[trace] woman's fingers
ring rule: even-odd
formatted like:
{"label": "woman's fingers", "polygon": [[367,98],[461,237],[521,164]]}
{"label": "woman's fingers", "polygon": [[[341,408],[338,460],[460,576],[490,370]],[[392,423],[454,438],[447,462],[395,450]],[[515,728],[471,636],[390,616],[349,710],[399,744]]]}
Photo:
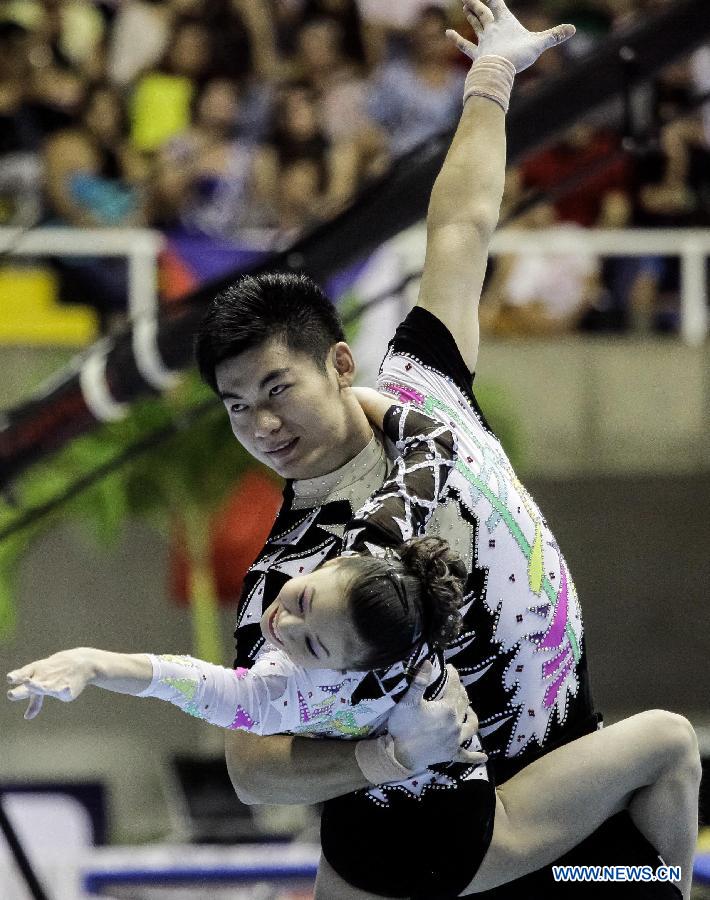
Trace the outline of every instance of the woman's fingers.
{"label": "woman's fingers", "polygon": [[9,700],[14,701],[29,701],[27,708],[24,714],[24,719],[29,720],[35,718],[41,710],[44,698],[44,695],[31,687],[27,684],[22,684],[6,692]]}
{"label": "woman's fingers", "polygon": [[30,701],[24,715],[25,720],[30,720],[36,717],[39,713],[41,711],[44,697],[40,694],[35,694],[31,696]]}
{"label": "woman's fingers", "polygon": [[46,682],[42,683],[36,680],[28,679],[22,683],[11,689],[7,693],[8,699],[12,701],[18,701],[30,699],[31,697],[47,695],[66,702],[73,699],[71,686],[68,684],[54,683]]}
{"label": "woman's fingers", "polygon": [[34,670],[33,666],[26,666],[19,669],[7,673],[7,681],[12,684],[22,683],[32,676]]}
{"label": "woman's fingers", "polygon": [[12,701],[19,701],[28,699],[32,694],[26,685],[21,685],[8,691],[7,694],[8,699]]}

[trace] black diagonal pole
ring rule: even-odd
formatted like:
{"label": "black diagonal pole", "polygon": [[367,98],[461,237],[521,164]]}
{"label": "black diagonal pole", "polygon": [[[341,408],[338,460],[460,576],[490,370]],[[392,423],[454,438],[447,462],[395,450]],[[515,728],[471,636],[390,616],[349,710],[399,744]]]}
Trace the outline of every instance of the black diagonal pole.
{"label": "black diagonal pole", "polygon": [[18,868],[26,883],[32,897],[36,900],[50,900],[42,887],[4,809],[2,801],[2,796],[0,792],[0,828],[9,846]]}

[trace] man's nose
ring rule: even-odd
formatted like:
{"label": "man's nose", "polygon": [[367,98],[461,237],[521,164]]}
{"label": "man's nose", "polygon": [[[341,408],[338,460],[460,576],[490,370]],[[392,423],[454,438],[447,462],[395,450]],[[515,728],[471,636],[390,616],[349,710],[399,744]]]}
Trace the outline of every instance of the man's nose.
{"label": "man's nose", "polygon": [[267,437],[277,431],[281,426],[281,419],[269,410],[261,410],[255,412],[254,423],[254,433],[255,437],[260,438]]}

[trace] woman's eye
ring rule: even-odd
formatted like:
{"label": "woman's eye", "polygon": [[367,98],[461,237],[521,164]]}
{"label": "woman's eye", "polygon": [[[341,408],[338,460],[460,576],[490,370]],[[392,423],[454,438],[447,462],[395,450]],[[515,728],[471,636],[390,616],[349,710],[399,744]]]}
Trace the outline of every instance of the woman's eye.
{"label": "woman's eye", "polygon": [[272,396],[277,396],[283,393],[287,389],[292,385],[277,385],[271,389],[270,394]]}
{"label": "woman's eye", "polygon": [[312,643],[309,638],[305,637],[305,641],[308,651],[313,657],[318,658],[317,654],[316,654],[314,649]]}
{"label": "woman's eye", "polygon": [[302,592],[299,598],[298,603],[299,610],[302,614],[303,613],[304,609],[304,602],[305,592],[306,591]]}
{"label": "woman's eye", "polygon": [[246,404],[232,404],[230,407],[230,413],[235,414],[243,412],[246,408]]}

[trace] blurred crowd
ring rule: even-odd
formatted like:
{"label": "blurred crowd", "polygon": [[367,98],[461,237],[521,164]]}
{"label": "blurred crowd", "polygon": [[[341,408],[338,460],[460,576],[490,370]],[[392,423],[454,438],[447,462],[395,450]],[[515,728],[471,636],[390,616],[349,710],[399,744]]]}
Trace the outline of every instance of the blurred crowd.
{"label": "blurred crowd", "polygon": [[[394,160],[430,136],[452,127],[458,118],[467,62],[444,37],[446,26],[472,37],[457,0],[112,0],[6,0],[0,7],[0,225],[145,226],[247,245],[285,247],[299,232],[338,213],[367,181],[385,172]],[[622,149],[623,133],[601,117],[578,128],[510,173],[503,216],[521,226],[602,227],[693,225],[710,223],[709,125],[695,97],[710,90],[710,51],[700,51],[690,60],[669,70],[651,91],[643,116],[643,146]],[[624,326],[630,290],[641,292],[634,308],[655,304],[659,328],[668,302],[668,324],[673,327],[678,275],[671,261],[647,260],[634,266],[581,259],[563,291],[552,259],[535,267],[520,259],[500,260],[488,285],[487,326],[502,333]],[[522,91],[536,80],[562,70],[571,56],[586,53],[611,33],[632,25],[668,3],[664,0],[513,0],[509,5],[530,29],[541,30],[563,20],[577,24],[578,38],[550,53],[520,78]],[[108,266],[105,291],[115,290],[120,278]],[[542,302],[554,285],[559,303]]]}

